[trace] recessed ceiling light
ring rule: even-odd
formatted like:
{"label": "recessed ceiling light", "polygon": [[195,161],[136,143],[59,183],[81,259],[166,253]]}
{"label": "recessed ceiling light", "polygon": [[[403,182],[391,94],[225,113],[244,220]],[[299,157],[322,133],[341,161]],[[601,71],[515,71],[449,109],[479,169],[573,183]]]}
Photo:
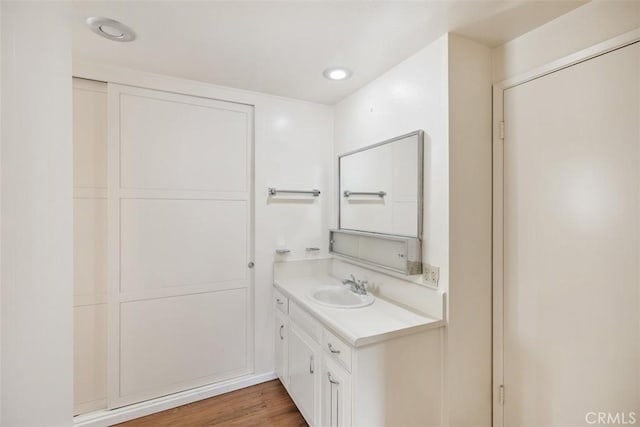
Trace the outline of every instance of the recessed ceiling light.
{"label": "recessed ceiling light", "polygon": [[331,67],[324,70],[323,73],[324,77],[331,80],[343,80],[349,78],[352,74],[351,70],[347,68],[343,67]]}
{"label": "recessed ceiling light", "polygon": [[87,26],[95,33],[110,40],[124,42],[133,41],[136,36],[134,31],[127,26],[113,19],[101,17],[90,17],[86,19]]}

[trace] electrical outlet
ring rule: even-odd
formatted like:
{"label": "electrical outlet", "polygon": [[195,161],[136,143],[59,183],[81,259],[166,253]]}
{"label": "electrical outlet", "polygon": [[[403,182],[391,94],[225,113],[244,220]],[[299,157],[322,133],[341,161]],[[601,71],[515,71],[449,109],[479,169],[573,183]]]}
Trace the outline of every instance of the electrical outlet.
{"label": "electrical outlet", "polygon": [[433,286],[438,286],[439,278],[439,267],[435,266],[425,263],[423,266],[423,279],[429,284]]}

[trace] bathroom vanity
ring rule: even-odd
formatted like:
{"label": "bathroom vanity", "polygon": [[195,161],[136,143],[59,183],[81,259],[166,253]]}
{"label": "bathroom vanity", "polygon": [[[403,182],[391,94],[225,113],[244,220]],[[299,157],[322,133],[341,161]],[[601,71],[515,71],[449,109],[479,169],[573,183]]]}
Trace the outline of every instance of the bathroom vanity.
{"label": "bathroom vanity", "polygon": [[373,297],[373,303],[355,308],[337,308],[342,302],[340,297],[330,303],[316,300],[313,295],[319,291],[339,294],[349,289],[336,278],[327,275],[280,279],[275,277],[273,302],[275,309],[276,373],[310,426],[421,426],[434,425],[439,419],[439,396],[441,368],[440,347],[442,320],[415,313],[385,300]]}
{"label": "bathroom vanity", "polygon": [[[382,426],[441,426],[442,342],[444,337],[440,328],[444,323],[444,297],[442,293],[422,286],[423,172],[423,130],[414,132],[374,144],[339,156],[339,193],[338,228],[330,231],[329,247],[333,257],[325,262],[319,260],[314,267],[303,262],[276,264],[274,272],[274,290],[276,357],[276,373],[310,426],[334,427],[353,426],[371,427]],[[416,309],[427,300],[432,302],[431,309]],[[368,285],[374,290],[374,296],[367,292]],[[356,279],[358,275],[376,283]]]}

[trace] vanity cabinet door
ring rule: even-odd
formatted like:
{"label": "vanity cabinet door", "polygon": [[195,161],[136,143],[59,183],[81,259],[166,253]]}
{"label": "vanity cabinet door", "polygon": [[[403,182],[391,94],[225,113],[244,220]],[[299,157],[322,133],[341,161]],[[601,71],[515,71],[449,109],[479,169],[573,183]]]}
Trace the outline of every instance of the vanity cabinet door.
{"label": "vanity cabinet door", "polygon": [[319,382],[320,366],[318,345],[316,344],[302,332],[295,327],[295,324],[291,323],[288,336],[289,389],[290,394],[302,414],[308,423],[312,426],[319,425],[317,418],[319,402]]}
{"label": "vanity cabinet door", "polygon": [[321,377],[321,422],[323,427],[351,427],[351,378],[350,374],[331,359],[325,358],[323,362]]}
{"label": "vanity cabinet door", "polygon": [[287,370],[288,364],[287,360],[288,352],[287,348],[288,342],[287,336],[288,334],[286,323],[286,318],[280,312],[276,311],[275,316],[275,367],[276,373],[283,385],[288,388],[288,374]]}

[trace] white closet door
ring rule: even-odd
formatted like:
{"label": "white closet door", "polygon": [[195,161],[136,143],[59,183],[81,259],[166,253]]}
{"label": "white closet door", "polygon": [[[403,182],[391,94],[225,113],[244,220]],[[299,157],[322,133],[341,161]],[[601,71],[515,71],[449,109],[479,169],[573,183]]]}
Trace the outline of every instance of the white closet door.
{"label": "white closet door", "polygon": [[631,413],[640,414],[640,44],[634,44],[504,91],[505,134],[504,156],[504,426],[566,427],[596,424],[599,411],[618,418],[617,424],[629,424]]}
{"label": "white closet door", "polygon": [[250,106],[110,84],[109,89],[109,374],[109,408],[116,407],[251,373],[253,369],[252,271],[247,267],[252,258],[251,197],[251,158],[253,111]]}

